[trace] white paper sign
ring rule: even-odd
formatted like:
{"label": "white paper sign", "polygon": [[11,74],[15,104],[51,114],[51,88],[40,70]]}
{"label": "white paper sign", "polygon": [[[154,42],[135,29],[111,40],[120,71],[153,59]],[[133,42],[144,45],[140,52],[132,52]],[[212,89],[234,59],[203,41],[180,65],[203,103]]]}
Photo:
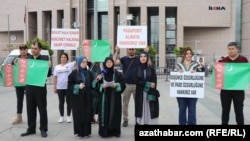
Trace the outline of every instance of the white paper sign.
{"label": "white paper sign", "polygon": [[205,76],[204,72],[197,72],[193,73],[189,72],[170,72],[170,96],[173,97],[177,97],[196,98],[204,98]]}
{"label": "white paper sign", "polygon": [[77,50],[77,49],[79,46],[79,29],[55,29],[55,28],[51,30],[51,49],[56,50]]}
{"label": "white paper sign", "polygon": [[147,45],[147,26],[118,26],[117,35],[117,46],[120,48],[145,48]]}

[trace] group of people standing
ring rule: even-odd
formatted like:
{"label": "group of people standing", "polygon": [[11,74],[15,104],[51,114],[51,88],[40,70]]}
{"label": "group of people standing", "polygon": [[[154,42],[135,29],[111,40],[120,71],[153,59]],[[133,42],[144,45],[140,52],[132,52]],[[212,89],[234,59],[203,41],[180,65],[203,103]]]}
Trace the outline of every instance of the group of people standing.
{"label": "group of people standing", "polygon": [[[233,102],[236,120],[237,125],[244,125],[244,116],[243,112],[244,102],[245,93],[244,90],[228,90],[222,89],[220,92],[220,98],[222,110],[221,120],[221,124],[224,125],[228,125],[231,106],[232,101]],[[183,98],[177,97],[177,99],[179,110],[179,125],[197,125],[196,110],[197,98]],[[185,71],[192,72],[200,72],[198,71],[204,72],[202,66],[202,65],[197,62],[192,60],[192,56],[194,55],[192,49],[187,49],[183,51],[182,58],[181,62],[177,64],[176,69],[177,67],[177,71],[181,72]],[[244,56],[239,54],[240,49],[239,45],[235,42],[229,42],[227,46],[227,50],[228,56],[226,57],[220,58],[222,59],[218,62],[231,63],[248,63],[248,59]],[[199,62],[203,61],[200,57]]]}
{"label": "group of people standing", "polygon": [[[69,58],[66,52],[59,55],[60,64],[56,65],[53,72],[54,80],[54,92],[58,94],[59,104],[59,112],[60,116],[58,122],[61,123],[64,121],[64,106],[65,100],[67,105],[67,122],[71,123],[71,109],[73,120],[73,130],[75,135],[81,138],[91,136],[91,123],[99,123],[99,129],[98,134],[102,137],[106,137],[113,136],[120,137],[121,133],[121,122],[123,127],[128,127],[128,105],[132,94],[135,105],[135,125],[153,125],[158,124],[159,110],[159,92],[157,89],[157,77],[155,69],[151,65],[151,61],[147,47],[136,56],[136,48],[131,48],[127,49],[129,55],[118,59],[119,47],[116,47],[113,57],[107,57],[103,63],[99,62],[93,62],[92,66],[88,66],[89,60],[83,56],[78,56],[74,62],[68,62]],[[22,123],[22,103],[25,89],[26,93],[28,122],[28,128],[26,132],[21,134],[22,137],[36,133],[36,106],[40,113],[40,129],[42,137],[47,137],[48,126],[47,111],[47,91],[46,84],[42,87],[28,85],[20,87],[16,87],[17,101],[17,117],[14,119],[13,124]],[[220,90],[222,109],[222,124],[228,124],[231,101],[233,100],[236,116],[237,124],[244,124],[243,108],[244,96],[244,91],[226,90]],[[179,109],[179,125],[197,125],[196,112],[196,108],[197,98],[183,98],[177,97],[177,101]],[[192,72],[196,72],[201,70],[198,62],[192,60],[193,53],[192,49],[187,49],[183,51],[182,61],[176,64],[177,71],[181,72],[185,71]],[[234,42],[228,43],[228,56],[223,59],[222,62],[248,62],[247,58],[239,54],[239,46]],[[40,54],[41,48],[41,43],[35,42],[32,45],[32,55],[25,52],[28,46],[22,45],[19,46],[20,52],[20,57],[35,59],[49,60]],[[122,73],[115,69],[115,65],[122,64]],[[51,63],[48,72],[48,76],[52,75]]]}

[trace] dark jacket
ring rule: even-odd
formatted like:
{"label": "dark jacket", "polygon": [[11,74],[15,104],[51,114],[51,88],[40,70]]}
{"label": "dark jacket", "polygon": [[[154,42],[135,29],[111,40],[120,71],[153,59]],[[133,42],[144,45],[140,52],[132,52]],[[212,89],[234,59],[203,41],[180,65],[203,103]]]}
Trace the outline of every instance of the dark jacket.
{"label": "dark jacket", "polygon": [[[159,116],[159,102],[158,98],[159,96],[156,89],[157,87],[157,77],[154,68],[150,67],[149,66],[146,70],[146,77],[145,81],[142,77],[142,71],[141,71],[139,66],[135,69],[134,76],[136,86],[135,99],[135,116],[138,117],[142,117],[143,109],[143,91],[146,89],[148,89],[147,93],[147,97],[154,97],[154,100],[149,100],[151,118],[155,118]],[[152,82],[156,83],[156,88],[150,88],[150,82]]]}
{"label": "dark jacket", "polygon": [[103,75],[103,79],[107,81],[108,80],[113,80],[117,85],[117,87],[115,88],[107,87],[109,88],[102,88],[103,80],[100,81],[101,84],[100,91],[101,94],[99,98],[100,100],[99,119],[99,135],[101,135],[103,137],[109,136],[110,133],[109,132],[113,130],[118,130],[118,128],[120,133],[121,122],[122,114],[122,101],[121,95],[123,91],[124,91],[126,87],[124,79],[122,73],[115,70],[114,73],[113,73],[109,75],[105,74]]}
{"label": "dark jacket", "polygon": [[[73,70],[68,77],[68,88],[70,93],[70,97],[72,105],[72,109],[74,124],[73,129],[74,127],[74,134],[84,135],[83,129],[81,125],[84,123],[90,123],[93,117],[92,116],[92,96],[91,91],[92,87],[91,86],[93,79],[91,72],[88,70],[86,70],[85,79],[85,83],[83,80],[80,73],[79,73],[77,69],[75,70]],[[82,90],[81,88],[80,90],[78,86],[78,93],[74,93],[74,89],[76,89],[76,85],[80,86],[79,85],[80,83],[84,83],[86,85],[85,86]]]}

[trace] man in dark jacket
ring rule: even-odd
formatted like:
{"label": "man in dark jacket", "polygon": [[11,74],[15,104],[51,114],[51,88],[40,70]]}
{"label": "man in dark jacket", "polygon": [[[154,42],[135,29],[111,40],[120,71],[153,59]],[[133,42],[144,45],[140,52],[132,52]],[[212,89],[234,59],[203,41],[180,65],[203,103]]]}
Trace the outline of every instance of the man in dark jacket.
{"label": "man in dark jacket", "polygon": [[[26,96],[27,110],[28,124],[28,128],[26,132],[21,134],[21,136],[25,136],[33,134],[37,133],[36,132],[36,117],[37,113],[36,109],[38,108],[40,116],[40,126],[41,136],[43,137],[47,137],[48,125],[47,106],[47,89],[46,84],[45,82],[44,87],[35,86],[31,85],[26,85]],[[40,54],[42,47],[40,43],[38,42],[34,42],[33,41],[31,50],[32,52],[32,56],[29,58],[32,59],[45,60],[49,60],[48,56],[44,56]],[[46,75],[48,76],[52,75],[51,74],[51,63],[49,62],[50,67],[48,72],[43,72],[48,74]]]}

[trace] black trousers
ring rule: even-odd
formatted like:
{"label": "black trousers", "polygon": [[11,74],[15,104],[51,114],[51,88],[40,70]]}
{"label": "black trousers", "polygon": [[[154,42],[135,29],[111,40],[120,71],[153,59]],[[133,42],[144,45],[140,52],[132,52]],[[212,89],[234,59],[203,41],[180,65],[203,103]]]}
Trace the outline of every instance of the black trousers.
{"label": "black trousers", "polygon": [[40,116],[40,130],[47,131],[48,129],[48,125],[47,106],[47,89],[45,84],[45,87],[41,87],[28,85],[26,87],[26,98],[27,108],[28,126],[28,131],[33,132],[35,132],[36,128],[37,108],[38,108]]}
{"label": "black trousers", "polygon": [[20,87],[15,87],[16,94],[17,100],[17,114],[22,114],[23,106],[23,102],[25,90],[25,86],[18,86]]}
{"label": "black trousers", "polygon": [[234,108],[236,120],[237,125],[244,125],[244,118],[243,109],[245,96],[245,92],[244,91],[228,90],[222,90],[220,95],[222,110],[222,125],[227,125],[229,121],[230,110],[232,101],[233,101]]}
{"label": "black trousers", "polygon": [[64,114],[64,106],[65,100],[66,98],[67,110],[67,116],[70,116],[71,112],[71,106],[70,95],[68,91],[69,90],[65,90],[61,89],[62,90],[57,90],[58,94],[59,102],[59,108],[60,116],[62,116],[63,118]]}

